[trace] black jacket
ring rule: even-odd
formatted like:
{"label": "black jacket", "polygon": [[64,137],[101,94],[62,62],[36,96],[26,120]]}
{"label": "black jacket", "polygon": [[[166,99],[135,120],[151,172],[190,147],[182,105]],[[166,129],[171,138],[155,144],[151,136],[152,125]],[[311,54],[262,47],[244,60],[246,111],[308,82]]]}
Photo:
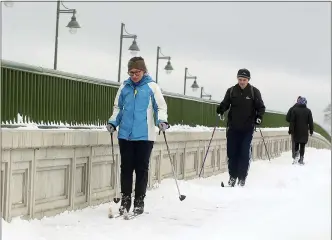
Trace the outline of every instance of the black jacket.
{"label": "black jacket", "polygon": [[294,142],[299,143],[306,143],[308,142],[309,130],[311,135],[312,133],[313,135],[314,127],[312,113],[310,109],[305,106],[307,105],[303,105],[297,104],[293,109],[291,115],[291,119],[289,129],[290,132],[293,136]]}
{"label": "black jacket", "polygon": [[288,111],[286,117],[286,121],[290,123],[291,119],[292,110],[295,109],[293,108],[297,106],[297,104],[294,104]]}
{"label": "black jacket", "polygon": [[220,104],[218,111],[221,115],[225,113],[229,108],[228,117],[228,127],[232,127],[239,130],[246,130],[253,129],[255,124],[255,119],[258,117],[262,119],[266,109],[259,90],[253,86],[254,99],[252,99],[251,85],[249,84],[242,90],[237,83],[233,88],[232,92],[232,96],[230,96],[231,88],[228,89],[223,100]]}

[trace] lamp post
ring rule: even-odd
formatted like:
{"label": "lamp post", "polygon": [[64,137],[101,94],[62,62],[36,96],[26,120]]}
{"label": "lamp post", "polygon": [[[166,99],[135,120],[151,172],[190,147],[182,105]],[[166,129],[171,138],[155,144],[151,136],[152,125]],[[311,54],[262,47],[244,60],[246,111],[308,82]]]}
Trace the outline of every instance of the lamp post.
{"label": "lamp post", "polygon": [[[73,14],[71,18],[71,20],[66,27],[68,27],[71,34],[75,34],[80,26],[77,21],[76,18],[76,9],[70,9],[65,6],[61,0],[57,0],[56,17],[56,24],[55,43],[54,62],[54,70],[58,69],[57,68],[57,64],[58,48],[58,37],[59,25],[59,21],[60,13],[66,13]],[[60,8],[60,4],[66,9],[62,10]]]}
{"label": "lamp post", "polygon": [[6,7],[10,8],[14,6],[14,2],[12,0],[8,0],[3,2]]}
{"label": "lamp post", "polygon": [[[125,28],[125,24],[121,22],[120,44],[119,62],[118,73],[118,82],[120,82],[121,74],[121,69],[122,51],[123,39],[126,38],[134,39],[131,46],[130,46],[128,50],[130,51],[133,56],[135,56],[140,49],[139,48],[136,41],[137,35],[133,34],[129,34],[126,30]],[[125,32],[126,34],[123,33]]]}
{"label": "lamp post", "polygon": [[194,92],[197,91],[197,90],[199,87],[197,83],[197,76],[192,76],[188,73],[188,69],[186,66],[185,70],[184,85],[184,96],[186,93],[186,80],[193,79],[194,79],[194,81],[192,85],[191,86],[191,87]]}
{"label": "lamp post", "polygon": [[[165,69],[166,73],[169,74],[174,70],[172,66],[170,61],[171,59],[172,58],[168,56],[164,56],[161,52],[159,45],[157,48],[157,54],[156,71],[156,79],[155,77],[156,83],[158,83],[158,79],[159,65],[159,60],[163,59],[167,59],[168,61],[164,69]],[[160,56],[161,55],[163,56]]]}
{"label": "lamp post", "polygon": [[203,91],[204,87],[201,87],[201,93],[200,98],[207,97],[209,97],[209,101],[210,99],[211,101],[212,95],[208,94],[203,94],[204,90]]}

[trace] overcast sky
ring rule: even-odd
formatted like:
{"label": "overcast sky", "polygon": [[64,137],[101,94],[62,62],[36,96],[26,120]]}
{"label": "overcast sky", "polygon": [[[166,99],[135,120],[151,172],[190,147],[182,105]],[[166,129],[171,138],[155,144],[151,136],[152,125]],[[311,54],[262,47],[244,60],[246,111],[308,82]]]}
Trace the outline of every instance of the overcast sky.
{"label": "overcast sky", "polygon": [[[138,35],[137,41],[141,50],[139,55],[145,58],[150,74],[155,78],[156,58],[156,50],[159,45],[163,54],[172,57],[172,64],[175,69],[170,76],[164,73],[163,68],[166,64],[165,60],[160,60],[159,82],[163,90],[179,93],[183,93],[183,83],[185,67],[188,67],[189,73],[197,76],[199,86],[204,86],[204,91],[212,95],[214,100],[220,101],[229,87],[237,83],[236,76],[238,68],[248,68],[253,76],[250,82],[260,90],[268,109],[286,112],[295,102],[298,95],[307,97],[308,107],[312,109],[315,121],[323,124],[323,110],[331,100],[331,3],[311,3],[307,2],[287,3],[264,2],[232,3],[227,2],[211,3],[127,3],[91,2],[69,2],[64,4],[69,8],[78,9],[77,19],[82,28],[74,35],[70,34],[66,26],[71,18],[71,14],[61,14],[60,19],[58,63],[59,70],[117,81],[117,71],[119,51],[120,26],[123,21],[129,33]],[[56,7],[56,2],[26,2],[16,2],[13,8],[2,7],[2,58],[5,59],[49,68],[53,68]],[[124,39],[122,69],[122,80],[128,78],[126,64],[131,56],[127,50],[133,40]],[[188,81],[187,88],[188,95],[199,96],[200,92],[192,92],[190,88],[192,81]]]}

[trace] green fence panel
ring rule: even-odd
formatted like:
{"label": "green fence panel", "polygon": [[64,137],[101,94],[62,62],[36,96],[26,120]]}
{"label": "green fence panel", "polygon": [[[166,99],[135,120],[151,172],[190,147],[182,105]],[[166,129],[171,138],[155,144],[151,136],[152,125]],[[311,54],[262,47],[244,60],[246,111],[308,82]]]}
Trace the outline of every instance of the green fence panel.
{"label": "green fence panel", "polygon": [[[1,68],[1,120],[2,124],[17,122],[17,113],[27,118],[24,122],[30,121],[39,124],[49,124],[56,125],[60,124],[81,125],[94,125],[96,126],[105,125],[112,112],[113,104],[118,88],[118,84],[113,82],[76,75],[57,71],[49,70],[27,65],[5,62]],[[200,125],[213,127],[217,123],[220,127],[225,125],[226,121],[217,121],[216,110],[217,102],[188,97],[178,94],[165,93],[165,97],[168,107],[169,124],[181,124],[193,126]],[[283,114],[267,112],[265,115],[262,127],[283,127],[288,125]],[[330,140],[329,134],[317,124],[315,124],[315,130]]]}

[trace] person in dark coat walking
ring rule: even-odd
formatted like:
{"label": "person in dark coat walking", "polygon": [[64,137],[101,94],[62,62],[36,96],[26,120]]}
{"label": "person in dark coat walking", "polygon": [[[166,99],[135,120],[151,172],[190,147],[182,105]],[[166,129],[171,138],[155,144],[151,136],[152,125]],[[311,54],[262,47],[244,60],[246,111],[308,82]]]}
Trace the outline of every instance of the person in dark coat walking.
{"label": "person in dark coat walking", "polygon": [[[288,111],[286,116],[286,120],[289,124],[290,123],[292,111],[294,108],[298,103],[296,102]],[[296,155],[295,148],[295,143],[293,139],[293,135],[291,135],[292,151],[292,158],[295,159],[293,158],[298,158],[298,155]],[[297,99],[297,102],[301,97],[300,95]]]}
{"label": "person in dark coat walking", "polygon": [[155,128],[157,125],[160,131],[164,131],[169,128],[167,109],[167,105],[158,84],[147,74],[147,69],[143,57],[134,57],[128,61],[128,73],[130,77],[121,84],[117,92],[114,102],[113,113],[108,122],[107,129],[112,134],[118,126],[118,137],[121,159],[120,175],[121,187],[121,205],[119,211],[121,215],[125,212],[129,212],[132,200],[131,199],[133,180],[133,173],[135,170],[136,179],[135,186],[134,213],[141,214],[144,212],[144,199],[146,194],[148,179],[148,174],[150,157],[156,137],[156,132]]}
{"label": "person in dark coat walking", "polygon": [[229,108],[227,127],[227,145],[228,167],[230,178],[228,184],[233,187],[238,179],[238,184],[244,187],[248,172],[251,155],[251,143],[253,136],[255,125],[260,125],[265,111],[265,106],[259,90],[255,87],[249,84],[250,76],[249,70],[245,69],[240,69],[237,74],[238,84],[232,87],[227,90],[223,100],[217,108],[217,113],[223,115]]}
{"label": "person in dark coat walking", "polygon": [[[295,152],[299,152],[300,158],[297,162],[302,165],[304,164],[303,158],[304,160],[305,146],[308,142],[309,134],[312,136],[314,129],[313,119],[311,110],[306,106],[307,102],[306,98],[302,97],[300,97],[297,103],[298,103],[293,109],[292,111],[289,129],[289,134],[292,134],[295,144]],[[293,164],[296,163],[296,159],[293,156]]]}

